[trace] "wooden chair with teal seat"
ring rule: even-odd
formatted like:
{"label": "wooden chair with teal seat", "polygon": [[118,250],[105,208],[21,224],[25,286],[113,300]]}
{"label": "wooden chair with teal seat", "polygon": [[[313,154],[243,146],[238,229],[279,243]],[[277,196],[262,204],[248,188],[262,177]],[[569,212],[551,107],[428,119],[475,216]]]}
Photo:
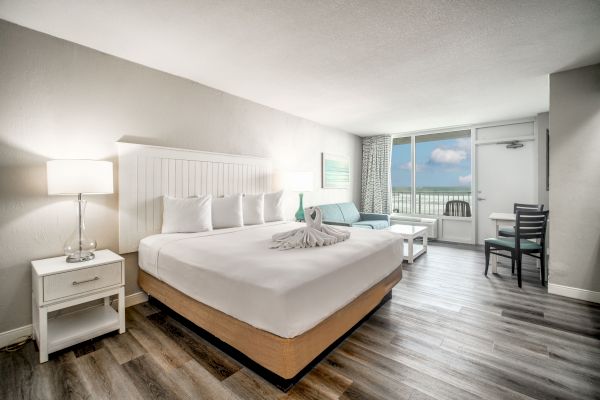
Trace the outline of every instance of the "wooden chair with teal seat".
{"label": "wooden chair with teal seat", "polygon": [[[530,204],[514,203],[513,213],[517,213],[518,210],[525,211],[543,211],[545,205],[541,204],[542,205],[534,204]],[[515,237],[515,230],[514,226],[512,227],[501,227],[498,234],[499,236],[508,237]]]}
{"label": "wooden chair with teal seat", "polygon": [[[541,278],[542,286],[545,285],[544,279],[545,275],[545,237],[548,214],[548,211],[529,211],[517,210],[516,214],[515,237],[509,237],[491,238],[485,240],[485,257],[486,259],[485,272],[486,277],[488,272],[490,254],[494,254],[501,257],[511,258],[513,265],[516,261],[517,269],[518,286],[522,288],[522,275],[521,270],[523,254],[529,255],[540,260]],[[509,252],[511,256],[498,252],[499,251]]]}
{"label": "wooden chair with teal seat", "polygon": [[[518,210],[527,211],[543,211],[544,205],[532,204],[514,203],[514,209],[513,213],[517,213]],[[515,237],[515,230],[514,226],[512,227],[501,227],[499,230],[498,235],[502,237]],[[515,271],[515,263],[513,259],[511,265],[513,275]]]}

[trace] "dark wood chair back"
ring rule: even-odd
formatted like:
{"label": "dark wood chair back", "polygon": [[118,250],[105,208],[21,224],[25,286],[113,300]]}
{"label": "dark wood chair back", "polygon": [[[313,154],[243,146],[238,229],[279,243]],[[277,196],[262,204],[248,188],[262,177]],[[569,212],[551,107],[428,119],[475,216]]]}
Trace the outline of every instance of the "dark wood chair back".
{"label": "dark wood chair back", "polygon": [[539,244],[544,248],[547,222],[549,211],[531,211],[517,210],[516,215],[515,238],[517,250],[520,248],[520,241],[525,239],[530,240],[532,239],[539,240]]}
{"label": "dark wood chair back", "polygon": [[471,217],[471,210],[470,205],[468,202],[461,200],[449,200],[445,205],[445,210],[444,215],[448,216],[467,217]]}
{"label": "dark wood chair back", "polygon": [[514,203],[514,211],[512,211],[516,214],[518,210],[527,211],[543,211],[544,207],[544,205],[532,204]]}

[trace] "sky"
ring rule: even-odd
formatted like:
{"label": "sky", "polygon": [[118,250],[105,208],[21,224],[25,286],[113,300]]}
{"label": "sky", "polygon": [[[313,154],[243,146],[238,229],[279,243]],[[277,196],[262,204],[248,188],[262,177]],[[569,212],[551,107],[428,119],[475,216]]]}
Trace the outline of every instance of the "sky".
{"label": "sky", "polygon": [[[470,188],[471,182],[471,159],[470,138],[449,139],[416,143],[416,187],[461,187]],[[392,187],[411,187],[411,165],[410,144],[393,145],[392,156]]]}

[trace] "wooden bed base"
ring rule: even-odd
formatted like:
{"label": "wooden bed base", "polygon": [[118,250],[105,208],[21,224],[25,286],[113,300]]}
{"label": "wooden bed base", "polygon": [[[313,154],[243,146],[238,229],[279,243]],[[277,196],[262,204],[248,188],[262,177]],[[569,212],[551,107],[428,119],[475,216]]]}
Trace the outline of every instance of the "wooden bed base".
{"label": "wooden bed base", "polygon": [[293,338],[284,338],[260,329],[195,300],[143,271],[139,269],[138,284],[148,295],[153,297],[177,313],[244,355],[260,366],[286,381],[292,380],[296,377],[319,356],[378,307],[402,277],[402,269],[401,266],[347,305],[311,329]]}

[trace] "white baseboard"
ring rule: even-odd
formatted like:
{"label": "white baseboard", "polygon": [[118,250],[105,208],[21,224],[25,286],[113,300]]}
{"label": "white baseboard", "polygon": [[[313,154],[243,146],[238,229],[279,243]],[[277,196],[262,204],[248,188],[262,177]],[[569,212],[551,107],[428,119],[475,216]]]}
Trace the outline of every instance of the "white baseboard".
{"label": "white baseboard", "polygon": [[24,326],[0,333],[0,349],[5,347],[19,342],[32,334],[32,326],[33,325],[29,324]]}
{"label": "white baseboard", "polygon": [[[32,326],[33,325],[29,324],[24,326],[0,333],[0,348],[3,348],[12,344],[18,343],[23,338],[32,335]],[[148,296],[143,292],[139,292],[135,293],[125,296],[125,306],[128,307],[148,301]],[[115,303],[117,302],[115,299]]]}
{"label": "white baseboard", "polygon": [[126,297],[126,307],[134,306],[135,305],[149,301],[148,300],[148,295],[141,291],[140,292],[134,293],[127,296]]}
{"label": "white baseboard", "polygon": [[[148,301],[148,297],[146,293],[145,293],[141,291],[125,296],[125,308],[129,307]],[[113,301],[114,305],[118,303],[118,300],[114,299]]]}
{"label": "white baseboard", "polygon": [[550,283],[548,283],[548,293],[562,296],[576,299],[583,300],[596,303],[600,303],[600,292],[593,291],[572,287]]}

